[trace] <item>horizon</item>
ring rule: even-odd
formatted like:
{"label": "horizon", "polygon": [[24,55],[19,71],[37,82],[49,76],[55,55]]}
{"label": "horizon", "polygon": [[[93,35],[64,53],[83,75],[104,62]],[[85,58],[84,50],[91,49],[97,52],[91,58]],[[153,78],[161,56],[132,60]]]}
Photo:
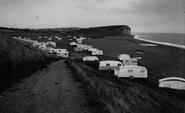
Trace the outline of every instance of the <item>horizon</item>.
{"label": "horizon", "polygon": [[[11,28],[16,29],[28,29],[33,30],[31,29],[35,30],[39,30],[42,29],[40,30],[47,29],[70,29],[71,28],[71,29],[75,28],[84,29],[92,28],[101,27],[107,27],[105,26],[97,26],[82,28],[83,27],[65,27],[51,28],[18,28],[10,27],[0,26],[1,27],[11,29]],[[173,34],[177,33],[178,34],[185,34],[185,31],[184,33],[180,32],[132,32],[132,27],[131,29],[131,34],[134,35],[132,33],[137,33],[135,34],[140,33],[162,33]],[[113,26],[111,25],[106,25],[109,26]]]}
{"label": "horizon", "polygon": [[31,0],[0,0],[0,12],[3,16],[0,17],[0,26],[12,28],[38,29],[59,28],[71,28],[69,27],[85,28],[114,25],[125,25],[129,26],[132,30],[131,32],[143,32],[166,33],[184,33],[185,29],[185,8],[184,10],[185,0],[162,0],[158,1],[152,0],[117,0],[112,1],[110,0],[65,0],[57,0],[53,1],[47,0],[39,0],[35,1]]}

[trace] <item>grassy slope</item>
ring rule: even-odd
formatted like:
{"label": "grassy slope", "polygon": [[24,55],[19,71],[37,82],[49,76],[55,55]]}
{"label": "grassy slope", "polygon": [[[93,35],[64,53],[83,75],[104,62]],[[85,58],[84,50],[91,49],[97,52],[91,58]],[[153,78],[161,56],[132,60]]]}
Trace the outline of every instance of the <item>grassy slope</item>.
{"label": "grassy slope", "polygon": [[76,79],[82,83],[89,96],[90,94],[91,101],[94,101],[94,103],[99,103],[100,106],[101,104],[102,111],[105,111],[113,113],[123,113],[127,112],[134,113],[172,113],[176,113],[183,112],[184,108],[183,104],[176,96],[168,94],[166,92],[156,89],[151,88],[126,79],[123,79],[117,78],[112,74],[100,71],[92,66],[84,64],[81,60],[78,59],[72,60],[71,59],[66,62],[68,66],[72,71],[72,73]]}
{"label": "grassy slope", "polygon": [[17,40],[5,35],[1,35],[0,38],[0,90],[2,90],[8,86],[16,81],[22,79],[20,78],[24,77],[37,70],[44,67],[48,63],[55,59],[56,59],[56,57],[48,53],[46,53],[38,49],[33,47],[29,44],[21,42]]}

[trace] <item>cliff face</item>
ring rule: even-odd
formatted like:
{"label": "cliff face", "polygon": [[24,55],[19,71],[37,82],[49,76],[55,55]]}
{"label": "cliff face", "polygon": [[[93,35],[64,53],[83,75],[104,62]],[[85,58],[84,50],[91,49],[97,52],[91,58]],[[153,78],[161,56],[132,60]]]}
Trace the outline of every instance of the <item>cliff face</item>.
{"label": "cliff face", "polygon": [[131,35],[131,28],[127,26],[123,26],[125,27],[122,27],[121,35],[123,36],[127,36]]}

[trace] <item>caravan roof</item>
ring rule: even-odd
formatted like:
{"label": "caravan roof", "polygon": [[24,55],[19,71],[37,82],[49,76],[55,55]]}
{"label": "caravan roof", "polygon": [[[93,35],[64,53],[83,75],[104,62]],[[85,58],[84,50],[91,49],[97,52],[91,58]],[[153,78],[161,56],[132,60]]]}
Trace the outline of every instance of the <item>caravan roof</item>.
{"label": "caravan roof", "polygon": [[97,48],[89,48],[88,51],[90,51],[99,50]]}
{"label": "caravan roof", "polygon": [[120,66],[120,69],[129,68],[137,68],[138,70],[138,68],[142,69],[146,69],[146,68],[142,66],[131,65],[128,65],[124,66]]}
{"label": "caravan roof", "polygon": [[159,80],[160,82],[165,81],[173,81],[171,80],[176,81],[181,81],[185,82],[185,79],[178,77],[166,77],[168,78],[164,78]]}
{"label": "caravan roof", "polygon": [[130,59],[130,55],[126,54],[120,54],[119,56],[118,54],[118,59],[121,60],[126,59]]}
{"label": "caravan roof", "polygon": [[100,61],[100,63],[122,63],[119,61],[110,60],[106,60],[104,61]]}

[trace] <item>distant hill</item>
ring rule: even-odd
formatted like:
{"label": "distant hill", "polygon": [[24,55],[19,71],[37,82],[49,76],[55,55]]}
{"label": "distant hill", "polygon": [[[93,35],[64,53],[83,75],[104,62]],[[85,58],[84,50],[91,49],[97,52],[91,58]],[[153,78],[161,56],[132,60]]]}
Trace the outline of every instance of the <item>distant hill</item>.
{"label": "distant hill", "polygon": [[68,35],[79,36],[83,36],[95,38],[100,38],[108,36],[115,36],[119,35],[130,36],[130,34],[131,28],[129,26],[123,25],[116,25],[114,26],[108,26],[94,27],[88,28],[74,29],[70,31],[68,31],[64,32]]}
{"label": "distant hill", "polygon": [[54,28],[53,30],[59,31],[62,32],[66,32],[78,30],[82,29],[83,28],[73,27],[69,27],[71,28]]}

